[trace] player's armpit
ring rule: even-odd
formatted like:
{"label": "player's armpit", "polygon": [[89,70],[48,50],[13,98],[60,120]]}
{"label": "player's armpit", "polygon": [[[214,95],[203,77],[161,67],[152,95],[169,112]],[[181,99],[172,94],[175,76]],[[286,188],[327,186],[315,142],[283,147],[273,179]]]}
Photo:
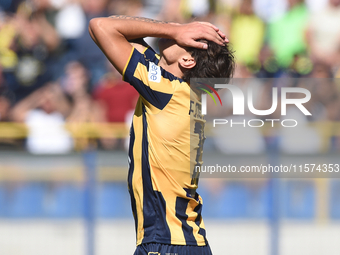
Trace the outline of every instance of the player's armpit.
{"label": "player's armpit", "polygon": [[129,40],[130,44],[135,48],[141,53],[143,53],[148,46],[149,48],[149,45],[145,42],[143,38],[138,38],[140,39]]}

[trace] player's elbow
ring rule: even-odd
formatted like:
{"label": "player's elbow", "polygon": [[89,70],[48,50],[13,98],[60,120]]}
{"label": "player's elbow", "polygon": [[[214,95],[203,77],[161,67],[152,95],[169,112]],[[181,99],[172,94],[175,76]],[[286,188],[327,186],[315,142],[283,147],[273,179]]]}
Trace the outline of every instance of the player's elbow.
{"label": "player's elbow", "polygon": [[115,27],[115,23],[113,23],[111,19],[107,18],[103,17],[105,18],[94,18],[90,20],[88,29],[91,37],[96,43],[100,42],[103,38],[109,39],[113,39],[113,37],[117,34],[117,30]]}
{"label": "player's elbow", "polygon": [[105,18],[96,17],[98,18],[92,18],[89,23],[89,28],[91,29],[95,29],[101,26],[103,22],[103,19]]}
{"label": "player's elbow", "polygon": [[94,39],[95,41],[95,35],[98,31],[101,26],[102,26],[102,18],[94,18],[90,20],[88,30],[89,28],[89,32],[93,40]]}

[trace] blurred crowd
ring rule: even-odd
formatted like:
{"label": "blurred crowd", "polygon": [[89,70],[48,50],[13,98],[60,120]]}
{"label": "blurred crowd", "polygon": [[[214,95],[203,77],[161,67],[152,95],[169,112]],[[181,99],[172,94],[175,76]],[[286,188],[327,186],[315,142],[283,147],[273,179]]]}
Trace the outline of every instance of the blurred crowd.
{"label": "blurred crowd", "polygon": [[[274,78],[285,77],[340,78],[340,0],[170,0],[1,0],[0,5],[0,122],[12,122],[25,123],[29,129],[29,137],[24,141],[14,141],[0,136],[1,144],[16,147],[25,146],[31,153],[64,153],[85,146],[83,142],[74,139],[64,127],[64,123],[129,123],[138,95],[131,86],[122,81],[120,74],[116,71],[90,37],[87,28],[91,18],[116,14],[145,17],[182,23],[198,20],[208,21],[216,25],[225,32],[235,53],[237,63],[236,78]],[[318,114],[316,120],[340,121],[340,87],[336,81],[314,87],[313,96],[313,106]],[[96,141],[96,145],[105,150],[123,149],[127,146],[125,140],[112,138]],[[151,39],[147,41],[157,50],[157,41]]]}

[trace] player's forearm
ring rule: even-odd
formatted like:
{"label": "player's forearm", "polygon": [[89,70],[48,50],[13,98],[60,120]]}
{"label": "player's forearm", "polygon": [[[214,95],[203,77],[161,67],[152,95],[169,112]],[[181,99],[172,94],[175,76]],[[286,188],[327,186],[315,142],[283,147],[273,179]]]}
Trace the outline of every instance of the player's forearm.
{"label": "player's forearm", "polygon": [[107,18],[96,18],[101,22],[97,22],[94,26],[101,24],[101,27],[109,32],[113,35],[116,32],[123,36],[129,41],[140,38],[149,37],[156,37],[169,38],[173,39],[175,37],[176,29],[175,30],[176,25],[161,21],[139,17],[135,17],[120,15],[114,15]]}
{"label": "player's forearm", "polygon": [[109,18],[123,20],[128,20],[141,21],[149,23],[164,24],[168,24],[168,22],[156,20],[148,18],[142,17],[129,16],[123,15],[111,15],[113,16],[109,16]]}

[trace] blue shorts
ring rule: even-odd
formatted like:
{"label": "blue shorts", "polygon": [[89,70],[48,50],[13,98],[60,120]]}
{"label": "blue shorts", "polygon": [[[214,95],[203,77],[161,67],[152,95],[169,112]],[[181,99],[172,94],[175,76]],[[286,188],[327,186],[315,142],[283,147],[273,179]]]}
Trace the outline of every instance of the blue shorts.
{"label": "blue shorts", "polygon": [[178,245],[173,245],[154,243],[148,243],[144,244],[138,245],[134,254],[135,255],[212,255],[211,249],[210,249],[209,245],[203,246]]}

